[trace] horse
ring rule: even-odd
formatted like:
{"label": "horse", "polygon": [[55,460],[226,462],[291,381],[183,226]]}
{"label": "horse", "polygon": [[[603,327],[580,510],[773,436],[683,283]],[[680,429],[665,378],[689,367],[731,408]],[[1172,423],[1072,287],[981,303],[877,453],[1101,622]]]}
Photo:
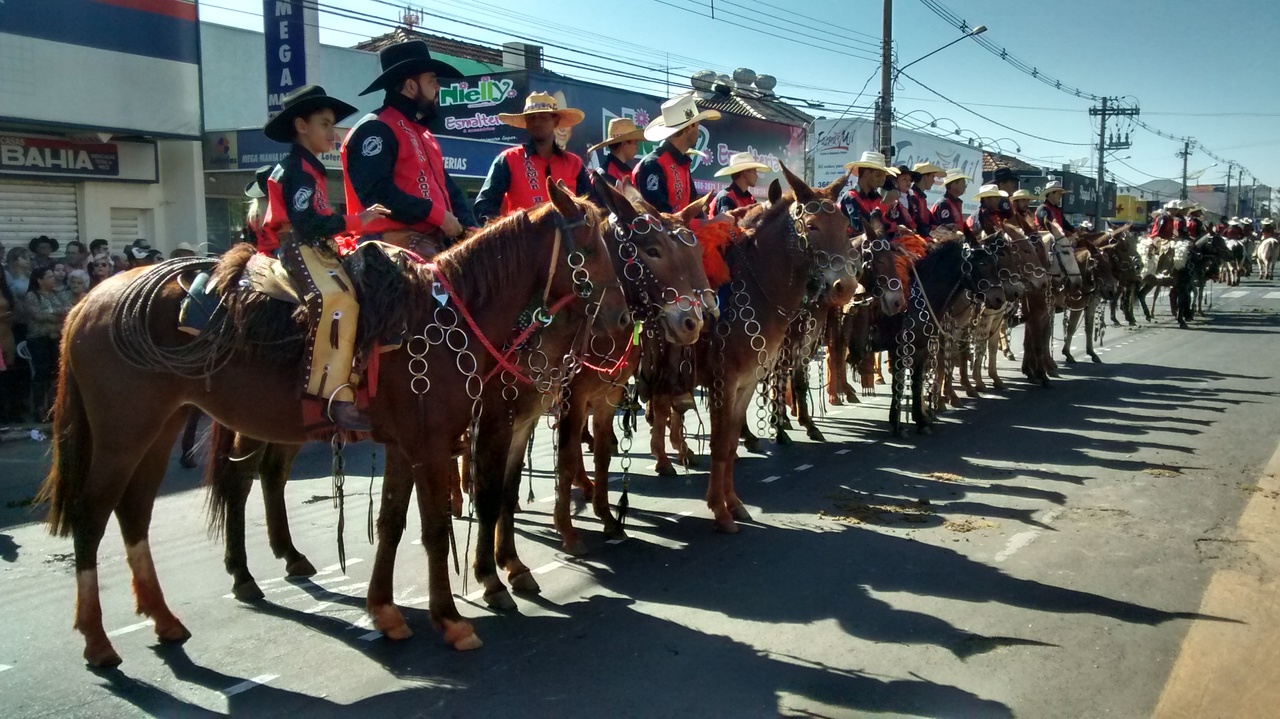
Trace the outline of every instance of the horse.
{"label": "horse", "polygon": [[[709,194],[674,214],[661,215],[627,185],[625,194],[605,192],[601,196],[611,213],[611,240],[633,313],[644,322],[639,341],[688,346],[697,341],[704,323],[717,312],[702,261],[703,248],[686,226],[704,211]],[[608,502],[608,472],[613,443],[612,420],[624,386],[634,372],[640,355],[633,331],[624,341],[585,345],[569,365],[576,370],[563,377],[552,396],[557,414],[555,441],[557,482],[554,521],[566,552],[577,557],[586,553],[586,545],[573,529],[569,514],[569,493],[575,480],[581,485],[608,537],[621,538],[627,503],[625,492],[615,519]],[[539,592],[537,582],[517,554],[514,523],[518,502],[523,454],[543,407],[535,394],[521,390],[516,394],[495,397],[480,429],[476,464],[476,507],[480,530],[473,572],[484,588],[484,601],[495,609],[514,609],[515,604],[497,572],[504,569],[513,590]],[[594,485],[587,481],[582,454],[583,431],[589,412],[596,419],[593,446],[596,473]]]}
{"label": "horse", "polygon": [[[912,265],[926,254],[930,241],[921,236],[908,234],[892,238],[878,238],[861,242],[865,263],[858,280],[864,292],[847,306],[836,341],[842,343],[841,351],[831,353],[843,363],[853,367],[860,376],[863,394],[873,394],[875,385],[875,355],[892,347],[892,330],[887,328],[887,319],[901,314],[908,306],[907,288],[912,284]],[[844,366],[834,374],[846,386]]]}
{"label": "horse", "polygon": [[1093,241],[1097,238],[1083,237],[1079,241],[1075,256],[1082,273],[1082,281],[1079,293],[1070,293],[1062,298],[1064,336],[1062,352],[1067,364],[1075,364],[1076,360],[1070,351],[1073,338],[1083,316],[1085,327],[1086,354],[1096,363],[1100,363],[1101,359],[1094,349],[1095,323],[1101,303],[1119,298],[1120,287],[1111,258],[1106,251],[1112,249],[1109,244],[1099,248]]}
{"label": "horse", "polygon": [[1005,335],[1008,320],[1011,310],[1019,305],[1025,293],[1038,293],[1043,295],[1049,283],[1047,268],[1043,264],[1042,253],[1037,247],[1039,239],[1032,239],[1018,226],[1006,222],[1003,230],[1004,238],[998,266],[1000,278],[1005,292],[1006,305],[999,309],[982,308],[973,331],[973,348],[970,360],[970,373],[973,379],[973,388],[969,386],[966,375],[962,372],[962,381],[969,396],[975,396],[986,389],[982,377],[984,362],[994,390],[1003,390],[1004,384],[998,373],[996,358]]}
{"label": "horse", "polygon": [[907,373],[911,374],[911,412],[918,434],[930,434],[935,403],[931,400],[927,409],[923,390],[926,377],[937,370],[941,342],[955,339],[955,328],[952,318],[966,312],[971,304],[980,304],[994,310],[1004,305],[1004,292],[1000,280],[996,247],[980,245],[968,236],[934,242],[924,256],[913,264],[908,306],[905,312],[886,319],[886,327],[891,333],[890,355],[892,372],[890,414],[890,430],[895,437],[902,437],[901,409],[906,388]]}
{"label": "horse", "polygon": [[1137,325],[1133,307],[1138,288],[1142,281],[1142,262],[1138,249],[1140,236],[1125,229],[1116,234],[1110,248],[1107,252],[1111,259],[1116,278],[1120,285],[1120,293],[1118,298],[1110,303],[1110,313],[1113,326],[1121,326],[1117,316],[1117,308],[1121,311],[1127,323],[1131,326]]}
{"label": "horse", "polygon": [[1259,267],[1259,275],[1260,279],[1270,280],[1274,279],[1274,268],[1277,261],[1280,257],[1280,239],[1274,236],[1263,239],[1258,243],[1255,256]]}
{"label": "horse", "polygon": [[1022,372],[1031,381],[1048,388],[1050,377],[1058,377],[1058,369],[1052,355],[1052,321],[1056,300],[1061,294],[1079,291],[1082,279],[1071,239],[1061,234],[1055,224],[1050,231],[1041,233],[1040,242],[1036,244],[1050,280],[1044,293],[1028,293],[1023,297],[1024,335],[1024,346]]}
{"label": "horse", "polygon": [[[76,627],[85,638],[84,658],[93,666],[114,666],[122,662],[103,629],[97,574],[97,551],[111,512],[119,519],[140,614],[150,616],[161,641],[184,642],[191,634],[165,603],[147,541],[151,512],[173,443],[192,404],[232,430],[266,442],[301,444],[309,435],[297,398],[297,369],[303,360],[305,326],[290,305],[236,289],[254,248],[242,244],[212,267],[227,309],[196,339],[176,329],[184,277],[213,266],[208,260],[176,260],[112,277],[71,311],[65,323],[57,404],[54,413],[54,457],[39,498],[49,503],[48,522],[52,533],[74,537],[77,587]],[[452,444],[469,422],[486,374],[499,358],[479,348],[509,331],[522,311],[541,297],[574,295],[584,289],[569,263],[576,250],[602,245],[593,207],[556,187],[549,192],[553,203],[483,229],[476,237],[437,256],[432,267],[405,264],[392,273],[364,275],[358,286],[386,312],[365,312],[364,342],[407,328],[424,328],[398,349],[381,355],[375,395],[369,406],[373,439],[387,445],[388,475],[396,468],[418,488],[429,569],[431,618],[452,647],[468,650],[482,645],[470,624],[459,615],[450,591],[446,558],[450,531],[447,469]],[[577,300],[599,302],[598,322],[615,327],[630,323],[629,312],[616,281],[604,252],[585,257],[579,266],[600,281]],[[388,593],[380,595],[377,566],[367,605],[379,629],[406,628]]]}

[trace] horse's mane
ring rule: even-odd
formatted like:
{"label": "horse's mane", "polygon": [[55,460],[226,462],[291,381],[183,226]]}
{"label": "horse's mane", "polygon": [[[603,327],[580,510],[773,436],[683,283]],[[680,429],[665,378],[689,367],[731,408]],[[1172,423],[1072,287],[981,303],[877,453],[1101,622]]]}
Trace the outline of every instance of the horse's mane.
{"label": "horse's mane", "polygon": [[787,214],[796,200],[794,192],[786,192],[779,200],[768,205],[758,204],[753,205],[743,218],[739,222],[739,226],[748,229],[758,229],[770,223]]}
{"label": "horse's mane", "polygon": [[911,269],[916,262],[928,253],[930,243],[922,236],[915,234],[910,234],[896,237],[890,243],[902,252],[895,253],[894,260],[895,272],[903,288],[909,286]]}

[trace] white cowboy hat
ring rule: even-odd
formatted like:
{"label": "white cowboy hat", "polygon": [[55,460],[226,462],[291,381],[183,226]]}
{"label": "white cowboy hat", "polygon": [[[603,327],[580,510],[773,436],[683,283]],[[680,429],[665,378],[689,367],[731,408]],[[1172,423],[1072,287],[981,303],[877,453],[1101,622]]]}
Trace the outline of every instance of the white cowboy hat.
{"label": "white cowboy hat", "polygon": [[1237,218],[1231,218],[1225,223],[1229,226],[1239,226],[1241,224]]}
{"label": "white cowboy hat", "polygon": [[184,242],[180,242],[174,249],[174,251],[186,251],[196,253],[196,249],[190,243]]}
{"label": "white cowboy hat", "polygon": [[1060,181],[1054,180],[1048,182],[1045,186],[1042,192],[1042,198],[1047,198],[1051,192],[1061,192],[1065,193],[1069,192]]}
{"label": "white cowboy hat", "polygon": [[864,151],[859,160],[845,164],[844,167],[847,171],[855,171],[859,169],[873,169],[880,170],[892,175],[897,175],[899,172],[896,168],[888,165],[886,159],[882,153],[874,151]]}
{"label": "white cowboy hat", "polygon": [[1251,225],[1254,223],[1253,222],[1252,218],[1248,218],[1246,217],[1241,220],[1242,223],[1246,225]]}
{"label": "white cowboy hat", "polygon": [[729,158],[729,164],[725,167],[714,173],[715,177],[729,176],[747,170],[754,169],[765,172],[772,171],[768,165],[756,161],[754,155],[749,152],[740,152],[733,155]]}
{"label": "white cowboy hat", "polygon": [[942,184],[945,186],[960,180],[972,181],[972,178],[965,174],[959,168],[953,168],[948,170],[942,180]]}
{"label": "white cowboy hat", "polygon": [[980,192],[973,197],[974,201],[995,197],[1009,197],[1008,193],[999,189],[994,183],[980,186]]}
{"label": "white cowboy hat", "polygon": [[614,118],[609,121],[606,137],[603,141],[592,146],[587,149],[588,154],[592,153],[598,149],[633,140],[642,140],[645,132],[636,126],[633,120],[629,118]]}
{"label": "white cowboy hat", "polygon": [[581,110],[574,108],[561,108],[553,95],[541,92],[533,92],[526,98],[524,108],[521,113],[498,113],[498,119],[503,123],[520,128],[526,128],[526,117],[531,114],[548,113],[555,113],[558,117],[557,128],[565,128],[572,127],[582,122],[586,114]]}
{"label": "white cowboy hat", "polygon": [[919,162],[912,166],[911,170],[913,173],[920,174],[945,173],[944,169],[930,162]]}
{"label": "white cowboy hat", "polygon": [[1265,218],[1261,221],[1261,225],[1274,225],[1276,221],[1272,218]]}
{"label": "white cowboy hat", "polygon": [[1014,201],[1019,200],[1027,200],[1029,201],[1035,199],[1035,196],[1027,190],[1023,189],[1019,189],[1010,196],[1010,199]]}
{"label": "white cowboy hat", "polygon": [[653,142],[661,142],[688,126],[706,120],[718,120],[721,116],[720,112],[713,110],[699,110],[693,95],[685,94],[662,103],[660,116],[651,121],[644,131],[644,139]]}

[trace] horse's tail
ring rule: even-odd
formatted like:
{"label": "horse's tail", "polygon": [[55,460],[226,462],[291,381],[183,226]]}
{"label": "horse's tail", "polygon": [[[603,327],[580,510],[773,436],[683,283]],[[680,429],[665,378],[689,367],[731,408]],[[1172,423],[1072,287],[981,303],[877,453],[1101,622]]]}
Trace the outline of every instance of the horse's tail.
{"label": "horse's tail", "polygon": [[64,341],[62,347],[61,368],[53,416],[53,455],[50,470],[36,498],[37,503],[49,502],[47,520],[51,534],[66,536],[74,530],[69,510],[80,496],[86,481],[92,456],[92,441],[89,420],[75,374],[68,359],[69,343]]}
{"label": "horse's tail", "polygon": [[238,484],[231,477],[236,468],[231,458],[236,436],[236,432],[213,420],[210,425],[208,441],[209,452],[204,483],[208,489],[207,503],[209,524],[208,529],[210,537],[216,539],[224,533],[228,507],[231,503],[240,501],[232,489]]}

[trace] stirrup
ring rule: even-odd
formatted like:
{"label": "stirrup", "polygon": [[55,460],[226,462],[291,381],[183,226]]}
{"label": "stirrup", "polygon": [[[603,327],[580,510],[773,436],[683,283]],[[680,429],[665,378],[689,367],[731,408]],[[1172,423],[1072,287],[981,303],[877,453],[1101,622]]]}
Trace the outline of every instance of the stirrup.
{"label": "stirrup", "polygon": [[325,415],[331,423],[336,423],[332,415],[333,404],[338,392],[345,388],[351,388],[353,395],[353,401],[356,388],[351,385],[351,383],[345,383],[335,388],[333,392],[329,396],[326,401],[326,406]]}

